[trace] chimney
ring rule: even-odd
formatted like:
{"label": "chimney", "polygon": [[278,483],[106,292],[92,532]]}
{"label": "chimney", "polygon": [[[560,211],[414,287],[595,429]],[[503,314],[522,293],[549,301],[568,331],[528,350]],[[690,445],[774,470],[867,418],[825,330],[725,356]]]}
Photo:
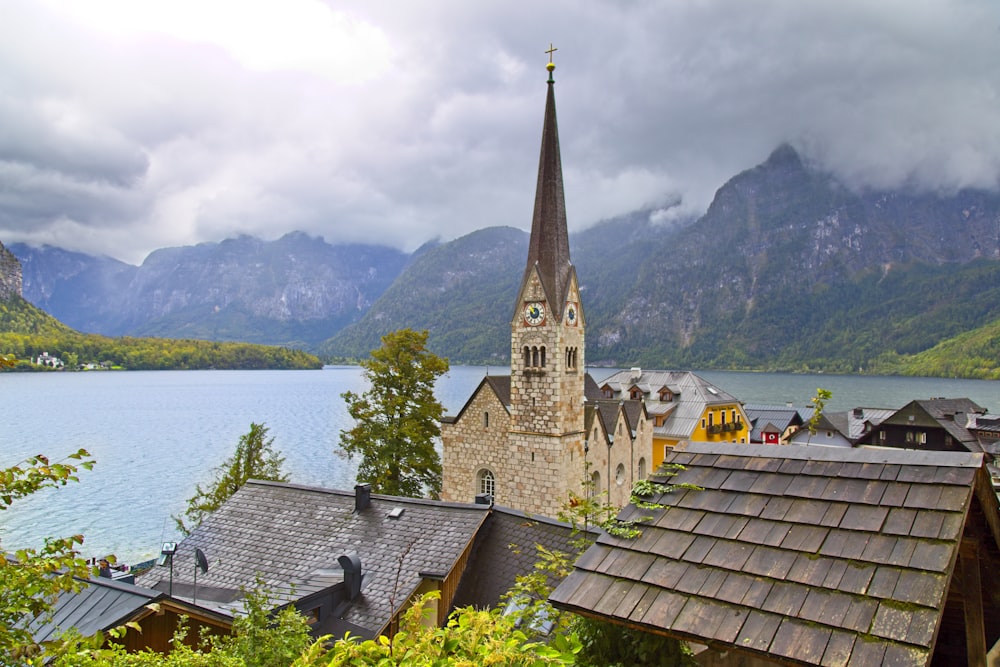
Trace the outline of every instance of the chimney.
{"label": "chimney", "polygon": [[364,510],[370,507],[371,488],[371,484],[360,484],[355,486],[355,512],[359,513]]}
{"label": "chimney", "polygon": [[356,553],[352,552],[338,557],[338,561],[344,573],[344,579],[345,587],[347,592],[348,600],[355,600],[360,594],[362,575],[360,557]]}
{"label": "chimney", "polygon": [[861,408],[857,407],[853,409],[853,416],[858,419],[862,419],[864,417],[864,413],[863,408]]}

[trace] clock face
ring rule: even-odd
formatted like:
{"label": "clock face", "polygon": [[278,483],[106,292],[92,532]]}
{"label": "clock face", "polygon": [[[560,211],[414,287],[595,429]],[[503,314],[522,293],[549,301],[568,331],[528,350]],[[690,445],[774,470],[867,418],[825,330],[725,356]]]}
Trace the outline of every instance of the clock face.
{"label": "clock face", "polygon": [[567,307],[566,316],[568,324],[573,325],[577,324],[578,319],[578,315],[577,310],[575,304],[570,303]]}
{"label": "clock face", "polygon": [[543,303],[534,302],[526,304],[524,311],[524,318],[527,324],[534,326],[540,325],[543,321],[545,315]]}

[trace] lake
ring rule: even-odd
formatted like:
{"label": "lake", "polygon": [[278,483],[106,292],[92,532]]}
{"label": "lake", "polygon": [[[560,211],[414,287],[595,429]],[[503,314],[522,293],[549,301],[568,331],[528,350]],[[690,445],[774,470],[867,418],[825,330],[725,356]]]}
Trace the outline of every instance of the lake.
{"label": "lake", "polygon": [[[115,553],[122,562],[137,562],[157,555],[162,541],[177,538],[171,515],[182,512],[197,483],[210,482],[213,469],[231,455],[240,436],[248,432],[251,421],[268,425],[292,482],[346,489],[353,488],[355,464],[335,454],[340,431],[352,425],[340,393],[365,390],[359,367],[328,367],[320,371],[181,371],[0,374],[0,468],[12,465],[40,452],[56,460],[84,446],[98,462],[92,471],[82,471],[79,483],[34,495],[0,514],[0,544],[5,550],[39,545],[46,536],[86,535],[83,552],[87,557]],[[1000,382],[927,378],[872,377],[699,371],[700,375],[745,402],[805,406],[819,387],[833,391],[827,410],[846,410],[856,406],[897,408],[916,398],[969,397],[993,414],[1000,414]],[[486,373],[505,374],[508,368],[456,367],[438,382],[436,393],[450,415],[456,413]],[[598,381],[613,373],[613,369],[590,369]]]}

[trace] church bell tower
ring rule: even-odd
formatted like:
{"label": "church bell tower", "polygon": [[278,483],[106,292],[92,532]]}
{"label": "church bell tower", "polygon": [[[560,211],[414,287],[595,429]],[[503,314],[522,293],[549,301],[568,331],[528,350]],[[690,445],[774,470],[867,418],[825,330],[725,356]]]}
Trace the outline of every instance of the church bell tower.
{"label": "church bell tower", "polygon": [[554,517],[566,502],[568,489],[579,490],[584,474],[584,387],[585,321],[575,269],[571,264],[555,103],[552,52],[550,48],[549,74],[536,193],[527,261],[511,320],[511,365],[509,455],[521,465],[522,497],[516,507]]}

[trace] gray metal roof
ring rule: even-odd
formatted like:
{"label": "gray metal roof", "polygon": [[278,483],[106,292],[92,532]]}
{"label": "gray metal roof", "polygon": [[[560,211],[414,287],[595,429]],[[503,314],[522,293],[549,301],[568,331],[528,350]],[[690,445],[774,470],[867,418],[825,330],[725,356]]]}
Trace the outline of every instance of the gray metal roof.
{"label": "gray metal roof", "polygon": [[76,628],[84,637],[119,626],[147,612],[146,605],[166,597],[165,593],[140,586],[101,577],[88,579],[76,579],[81,589],[75,592],[69,591],[59,594],[51,619],[32,624],[31,631],[36,641],[42,642],[54,639],[70,628]]}
{"label": "gray metal roof", "polygon": [[[716,405],[740,404],[738,399],[703,378],[689,371],[670,371],[632,369],[616,372],[601,383],[601,387],[608,387],[615,393],[614,398],[627,398],[629,389],[633,386],[638,386],[648,393],[644,399],[651,414],[661,405],[677,405],[663,426],[654,428],[654,434],[660,437],[682,439],[688,438],[697,428],[706,407]],[[658,391],[667,386],[675,395],[674,400],[667,403],[658,402]]]}
{"label": "gray metal roof", "polygon": [[[354,551],[360,558],[363,575],[361,595],[342,616],[343,620],[376,633],[391,619],[392,609],[402,606],[422,581],[422,574],[449,574],[489,513],[487,506],[373,495],[369,508],[355,513],[355,492],[251,480],[179,545],[174,560],[174,596],[193,584],[195,548],[202,548],[209,562],[209,572],[198,575],[199,604],[231,613],[239,606],[238,598],[231,595],[242,587],[253,587],[258,576],[282,603],[320,589],[335,579],[338,556]],[[169,576],[167,568],[158,567],[143,577],[142,584],[165,591]]]}

